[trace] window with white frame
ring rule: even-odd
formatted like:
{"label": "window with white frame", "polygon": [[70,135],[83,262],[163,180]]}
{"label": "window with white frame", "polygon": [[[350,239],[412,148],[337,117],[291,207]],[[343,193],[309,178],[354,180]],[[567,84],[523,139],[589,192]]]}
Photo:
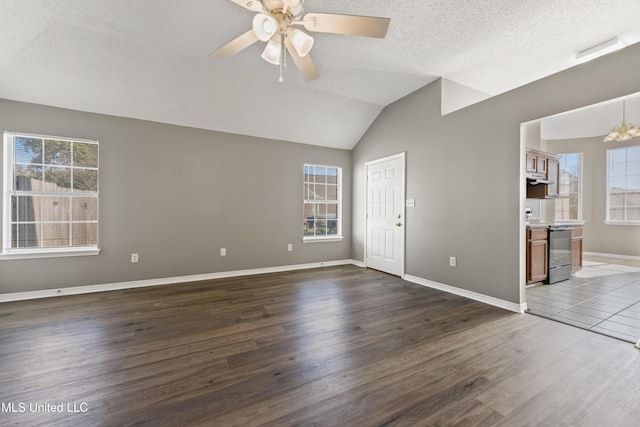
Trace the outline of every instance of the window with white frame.
{"label": "window with white frame", "polygon": [[555,221],[582,221],[582,167],[583,153],[568,153],[566,154],[559,154],[560,169],[559,180],[559,196],[555,202]]}
{"label": "window with white frame", "polygon": [[607,211],[606,218],[607,222],[615,223],[640,224],[640,145],[624,147],[607,150]]}
{"label": "window with white frame", "polygon": [[3,259],[26,257],[96,254],[98,245],[98,160],[99,146],[97,141],[82,140],[4,132],[4,173],[3,226]]}
{"label": "window with white frame", "polygon": [[341,203],[341,192],[342,171],[340,167],[305,164],[304,171],[303,220],[304,240],[342,238]]}

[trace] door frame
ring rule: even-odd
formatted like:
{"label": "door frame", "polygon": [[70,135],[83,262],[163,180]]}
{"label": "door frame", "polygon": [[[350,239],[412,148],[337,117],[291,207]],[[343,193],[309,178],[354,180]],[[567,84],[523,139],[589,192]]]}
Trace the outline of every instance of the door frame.
{"label": "door frame", "polygon": [[406,256],[406,228],[407,224],[406,217],[406,152],[404,151],[399,153],[381,158],[365,162],[364,165],[364,211],[364,267],[367,268],[367,247],[368,225],[367,202],[368,204],[368,170],[370,166],[392,160],[402,159],[403,166],[401,187],[402,203],[402,217],[404,226],[401,233],[402,241],[400,249],[402,253],[401,273],[400,277],[404,278],[405,274]]}

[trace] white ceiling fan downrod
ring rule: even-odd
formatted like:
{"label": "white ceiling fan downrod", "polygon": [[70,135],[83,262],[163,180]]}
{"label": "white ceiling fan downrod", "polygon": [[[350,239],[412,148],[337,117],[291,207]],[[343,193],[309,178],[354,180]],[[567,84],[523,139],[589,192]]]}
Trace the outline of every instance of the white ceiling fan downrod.
{"label": "white ceiling fan downrod", "polygon": [[282,33],[280,34],[281,38],[281,55],[280,64],[279,71],[280,69],[279,83],[283,83],[284,82],[283,73],[283,69],[286,68],[286,58],[285,39],[285,35],[286,34]]}

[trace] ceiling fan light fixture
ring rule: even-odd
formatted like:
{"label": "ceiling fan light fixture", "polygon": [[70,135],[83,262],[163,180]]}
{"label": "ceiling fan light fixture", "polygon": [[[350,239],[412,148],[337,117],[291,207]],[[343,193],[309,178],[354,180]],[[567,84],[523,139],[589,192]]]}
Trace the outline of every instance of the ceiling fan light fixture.
{"label": "ceiling fan light fixture", "polygon": [[253,19],[253,30],[257,38],[262,41],[266,41],[270,40],[273,35],[277,32],[278,28],[278,23],[276,19],[272,16],[262,13],[257,13]]}
{"label": "ceiling fan light fixture", "polygon": [[261,56],[264,60],[274,65],[280,65],[281,49],[281,43],[277,42],[272,38],[267,44]]}
{"label": "ceiling fan light fixture", "polygon": [[[252,28],[215,51],[214,55],[219,58],[228,58],[260,41],[267,43],[262,54],[263,59],[280,67],[280,82],[283,82],[283,72],[289,55],[306,83],[321,77],[309,53],[314,44],[314,39],[306,33],[291,26],[301,26],[311,32],[381,38],[385,38],[391,18],[327,13],[304,13],[305,0],[229,0],[242,7],[256,13],[253,17]],[[276,35],[280,37],[279,43],[275,38]],[[276,57],[279,50],[279,58]]]}
{"label": "ceiling fan light fixture", "polygon": [[304,57],[309,53],[314,43],[314,39],[310,36],[302,31],[298,29],[292,29],[289,34],[290,39],[291,37],[291,42],[299,56]]}

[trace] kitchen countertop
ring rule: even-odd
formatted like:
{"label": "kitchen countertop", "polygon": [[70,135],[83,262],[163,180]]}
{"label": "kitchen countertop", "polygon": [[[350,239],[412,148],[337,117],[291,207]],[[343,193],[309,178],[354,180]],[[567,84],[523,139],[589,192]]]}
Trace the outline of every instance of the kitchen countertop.
{"label": "kitchen countertop", "polygon": [[584,224],[580,223],[558,223],[554,222],[548,223],[549,222],[539,223],[531,223],[525,222],[526,227],[533,229],[544,229],[548,228],[552,226],[558,226],[575,228],[579,228],[584,226]]}

